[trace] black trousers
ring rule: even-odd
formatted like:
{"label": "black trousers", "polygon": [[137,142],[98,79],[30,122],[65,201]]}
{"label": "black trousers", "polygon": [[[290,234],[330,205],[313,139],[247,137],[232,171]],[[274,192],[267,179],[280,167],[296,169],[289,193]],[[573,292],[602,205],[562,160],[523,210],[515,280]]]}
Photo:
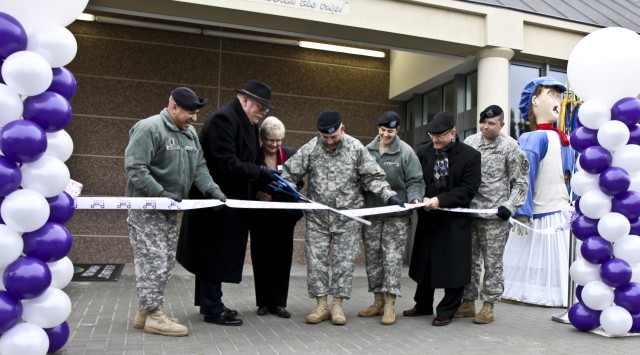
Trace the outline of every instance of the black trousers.
{"label": "black trousers", "polygon": [[[445,292],[444,296],[436,307],[436,315],[446,317],[451,319],[460,306],[464,293],[464,286],[460,287],[452,288],[444,288]],[[423,311],[433,310],[434,295],[435,289],[431,287],[431,263],[429,262],[423,281],[418,283],[414,297],[416,304],[416,308]]]}
{"label": "black trousers", "polygon": [[286,307],[288,295],[293,249],[293,236],[297,215],[292,216],[292,211],[280,210],[262,210],[252,214],[250,234],[250,245],[255,284],[256,306],[261,307],[269,307],[271,311],[278,306]]}
{"label": "black trousers", "polygon": [[222,299],[223,292],[222,291],[221,282],[217,281],[210,281],[196,275],[195,280],[195,284],[194,305],[200,307],[200,314],[211,315],[218,314],[224,311],[224,306]]}

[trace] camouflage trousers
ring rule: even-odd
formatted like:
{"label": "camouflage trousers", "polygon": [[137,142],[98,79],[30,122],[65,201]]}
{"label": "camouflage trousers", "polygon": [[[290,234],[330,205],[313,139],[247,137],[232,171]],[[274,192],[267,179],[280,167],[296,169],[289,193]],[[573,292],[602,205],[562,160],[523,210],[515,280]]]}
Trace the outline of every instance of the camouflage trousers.
{"label": "camouflage trousers", "polygon": [[[499,219],[494,219],[472,218],[472,259],[471,282],[465,288],[463,299],[476,300],[480,292],[481,300],[495,303],[499,301],[504,290],[503,265],[503,255],[507,238],[509,231],[509,222]],[[481,281],[482,267],[484,267],[484,277]],[[478,291],[482,284],[482,291]]]}
{"label": "camouflage trousers", "polygon": [[[308,292],[310,297],[325,295],[331,295],[349,299],[352,291],[353,274],[355,267],[356,258],[359,252],[359,243],[358,239],[361,235],[361,228],[356,228],[340,233],[325,233],[307,228],[305,242],[305,252],[307,260],[307,276]],[[331,265],[331,274],[329,269]]]}
{"label": "camouflage trousers", "polygon": [[408,230],[410,217],[408,216],[402,216],[400,217],[390,217],[382,219],[376,219],[372,220],[372,225],[364,227],[363,239],[369,292],[377,292],[388,293],[400,296],[401,280],[401,274]]}
{"label": "camouflage trousers", "polygon": [[177,224],[177,211],[151,211],[129,210],[127,220],[130,233],[130,240],[133,252],[137,292],[140,309],[153,310],[164,303],[164,294],[165,286],[171,274],[176,262],[175,258],[178,235]]}

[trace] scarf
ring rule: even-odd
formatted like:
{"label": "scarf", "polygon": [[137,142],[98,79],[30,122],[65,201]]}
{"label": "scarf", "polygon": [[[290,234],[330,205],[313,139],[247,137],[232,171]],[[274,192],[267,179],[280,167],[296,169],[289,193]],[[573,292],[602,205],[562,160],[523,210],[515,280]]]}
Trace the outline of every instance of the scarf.
{"label": "scarf", "polygon": [[442,190],[446,189],[448,185],[449,171],[448,150],[449,152],[455,143],[455,139],[448,146],[441,150],[436,150],[436,158],[434,166],[434,185],[436,189]]}
{"label": "scarf", "polygon": [[541,123],[537,124],[537,130],[549,130],[556,131],[560,137],[563,146],[569,146],[570,142],[566,134],[562,131],[555,127],[554,127],[552,123]]}

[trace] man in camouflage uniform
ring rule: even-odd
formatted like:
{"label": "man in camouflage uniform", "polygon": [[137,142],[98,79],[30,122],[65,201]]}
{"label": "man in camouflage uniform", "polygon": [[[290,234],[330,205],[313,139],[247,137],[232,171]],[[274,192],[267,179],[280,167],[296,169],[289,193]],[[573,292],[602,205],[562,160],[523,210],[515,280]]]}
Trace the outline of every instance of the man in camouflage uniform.
{"label": "man in camouflage uniform", "polygon": [[[301,147],[283,166],[283,178],[294,184],[308,174],[308,197],[316,202],[338,209],[355,209],[364,207],[363,190],[372,192],[388,203],[404,207],[404,202],[397,198],[396,194],[385,180],[385,173],[361,142],[345,133],[340,112],[333,110],[325,110],[317,120],[318,136]],[[313,312],[306,317],[307,323],[315,324],[331,318],[333,324],[340,325],[347,324],[342,307],[343,299],[350,299],[352,287],[352,277],[359,248],[358,241],[361,235],[361,226],[359,222],[327,210],[312,210],[307,213],[307,226],[305,242],[305,252],[307,259],[307,279],[309,296],[316,298],[317,304]],[[329,294],[333,295],[333,304],[330,312],[326,299]],[[329,254],[331,249],[332,255],[329,261]],[[330,279],[329,265],[332,269]]]}
{"label": "man in camouflage uniform", "polygon": [[[130,139],[125,152],[125,168],[128,180],[125,195],[131,197],[165,197],[179,202],[187,195],[192,184],[202,191],[205,196],[225,202],[226,198],[209,174],[197,134],[191,123],[196,121],[199,109],[206,104],[206,99],[199,97],[189,88],[179,87],[172,92],[167,107],[158,114],[137,122],[129,132]],[[134,259],[136,282],[139,304],[133,327],[148,333],[170,336],[188,336],[188,329],[174,318],[167,317],[163,309],[165,286],[175,265],[175,258],[177,239],[177,211],[145,210],[129,210],[127,219]]]}
{"label": "man in camouflage uniform", "polygon": [[[500,300],[504,289],[503,272],[503,254],[509,231],[509,218],[525,201],[527,195],[529,163],[524,153],[514,139],[500,133],[501,129],[504,125],[504,112],[498,105],[491,105],[481,112],[479,123],[481,132],[466,138],[464,142],[477,150],[481,153],[482,180],[478,192],[471,203],[471,208],[478,209],[498,208],[497,216],[480,214],[472,218],[472,268],[471,283],[465,287],[462,304],[453,317],[474,317],[473,323],[486,324],[493,321],[493,304]],[[481,298],[484,302],[481,310],[476,316],[475,305],[481,281],[482,285]],[[482,264],[484,262],[484,280],[480,279]]]}

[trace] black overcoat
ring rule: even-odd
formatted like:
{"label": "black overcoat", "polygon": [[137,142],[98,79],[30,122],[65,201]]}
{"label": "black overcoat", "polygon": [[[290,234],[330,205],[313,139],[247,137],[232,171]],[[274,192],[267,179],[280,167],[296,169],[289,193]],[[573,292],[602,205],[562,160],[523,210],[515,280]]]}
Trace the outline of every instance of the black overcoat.
{"label": "black overcoat", "polygon": [[[471,225],[470,214],[437,210],[428,212],[421,208],[417,211],[418,221],[412,252],[409,276],[420,285],[424,279],[426,270],[431,266],[431,288],[451,288],[462,287],[470,282],[471,266]],[[417,154],[422,166],[426,186],[425,197],[438,197],[441,208],[469,208],[471,202],[478,190],[481,180],[481,156],[479,152],[458,140],[448,153],[449,165],[449,177],[448,186],[444,192],[438,193],[433,183],[433,172],[436,156],[436,151],[430,142],[418,148]]]}
{"label": "black overcoat", "polygon": [[[189,271],[207,280],[234,283],[241,281],[247,243],[250,215],[250,209],[230,208],[225,206],[217,212],[210,208],[184,211],[177,249],[176,260]],[[206,120],[200,133],[199,138],[210,173],[228,199],[251,200],[252,183],[258,180],[260,173],[260,166],[255,164],[259,149],[258,127],[250,122],[239,101],[235,100],[222,107]],[[196,188],[191,188],[190,199],[204,198]]]}

